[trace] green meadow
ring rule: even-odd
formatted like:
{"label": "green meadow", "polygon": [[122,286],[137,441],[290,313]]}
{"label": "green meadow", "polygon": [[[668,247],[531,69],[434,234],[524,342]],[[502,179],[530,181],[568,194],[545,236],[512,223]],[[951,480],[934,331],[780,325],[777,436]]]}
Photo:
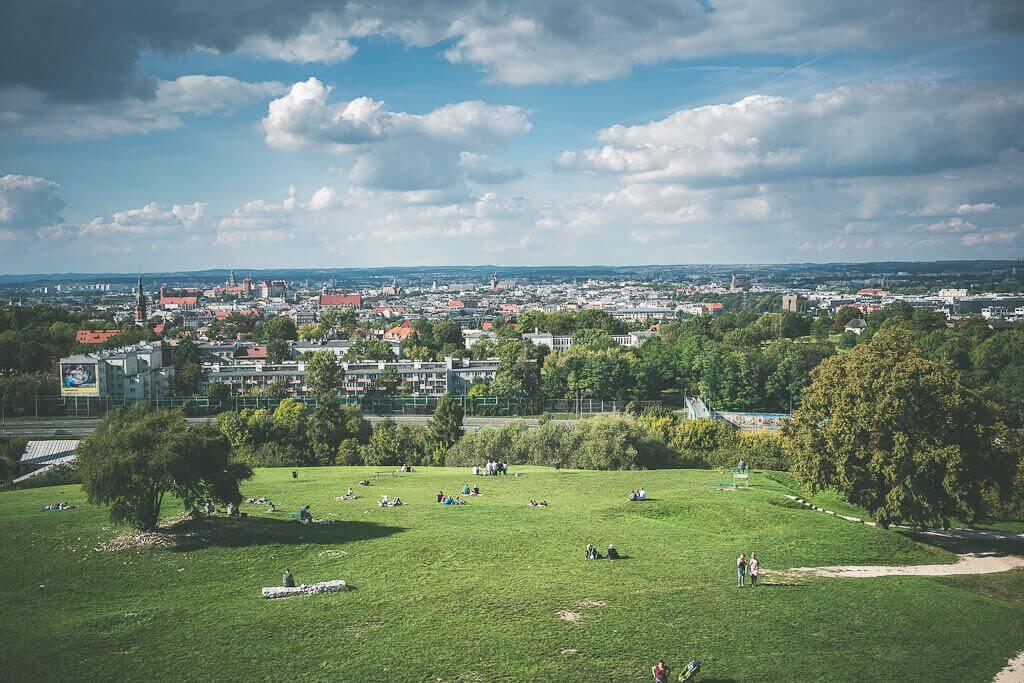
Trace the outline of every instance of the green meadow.
{"label": "green meadow", "polygon": [[[895,532],[847,522],[787,504],[790,478],[755,472],[750,491],[718,491],[719,473],[695,470],[596,472],[513,466],[519,477],[474,477],[464,468],[430,468],[378,477],[376,467],[302,469],[294,481],[290,469],[263,469],[243,485],[244,496],[272,498],[279,512],[265,513],[265,506],[243,505],[244,519],[219,516],[177,526],[175,547],[108,551],[102,546],[129,529],[110,524],[106,509],[88,506],[78,485],[0,493],[0,556],[5,576],[0,586],[0,670],[5,680],[144,680],[645,681],[658,657],[678,672],[693,657],[704,661],[700,681],[989,681],[1024,644],[1024,584],[1021,571],[981,577],[774,580],[769,573],[757,589],[736,587],[735,557],[755,551],[765,570],[840,564],[904,564],[953,562],[954,555]],[[278,584],[286,566],[300,583],[345,578],[352,591],[265,601],[259,588]],[[434,503],[438,489],[457,494],[466,483],[480,485],[483,495],[458,508]],[[584,560],[588,541],[603,551],[612,543],[625,558],[617,562]],[[331,525],[302,525],[288,516],[304,504]],[[42,505],[62,500],[84,506],[76,511],[41,512]],[[404,507],[381,509],[376,503],[382,493],[403,498]],[[626,493],[643,485],[652,500],[630,504]],[[183,512],[177,501],[164,501],[164,517],[175,518]],[[335,501],[352,485],[360,498]],[[530,498],[548,500],[548,508],[528,508]]]}

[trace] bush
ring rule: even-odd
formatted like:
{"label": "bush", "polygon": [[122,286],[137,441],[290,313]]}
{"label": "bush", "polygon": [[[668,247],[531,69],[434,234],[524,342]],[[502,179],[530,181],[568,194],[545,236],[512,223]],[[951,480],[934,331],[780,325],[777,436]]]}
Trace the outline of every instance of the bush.
{"label": "bush", "polygon": [[657,433],[642,423],[632,418],[608,415],[582,420],[569,427],[551,422],[544,422],[532,430],[525,422],[517,421],[495,429],[486,428],[466,435],[447,453],[445,464],[449,466],[470,466],[491,459],[517,464],[551,465],[556,461],[567,467],[586,469],[617,469],[667,467],[674,464],[674,455]]}
{"label": "bush", "polygon": [[748,464],[758,469],[788,471],[791,465],[791,461],[783,447],[784,442],[780,433],[766,432],[741,432],[739,440],[740,454]]}
{"label": "bush", "polygon": [[246,455],[244,460],[253,467],[294,467],[306,464],[306,455],[292,444],[272,441],[260,445]]}
{"label": "bush", "polygon": [[363,464],[362,449],[361,445],[357,439],[350,438],[342,441],[338,448],[335,461],[339,465],[344,465],[351,466]]}
{"label": "bush", "polygon": [[670,444],[682,466],[700,468],[733,466],[738,460],[737,450],[739,437],[734,427],[725,422],[711,419],[683,420],[677,424],[672,434]]}

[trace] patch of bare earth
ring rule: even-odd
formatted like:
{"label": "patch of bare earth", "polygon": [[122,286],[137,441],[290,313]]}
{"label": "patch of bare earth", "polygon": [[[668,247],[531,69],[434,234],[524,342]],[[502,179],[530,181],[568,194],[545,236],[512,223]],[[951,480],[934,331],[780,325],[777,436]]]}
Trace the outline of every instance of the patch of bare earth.
{"label": "patch of bare earth", "polygon": [[578,623],[582,618],[582,614],[568,610],[559,610],[557,613],[560,618],[565,621],[572,623]]}
{"label": "patch of bare earth", "polygon": [[993,683],[1020,683],[1024,682],[1024,650],[1016,655],[1013,659],[1009,660],[1007,666],[1002,669],[993,679]]}
{"label": "patch of bare earth", "polygon": [[1024,558],[1000,553],[966,553],[958,555],[956,563],[927,565],[875,566],[846,565],[815,567],[802,567],[770,572],[772,575],[787,577],[806,575],[834,578],[870,578],[886,576],[943,576],[1000,573],[1024,567]]}
{"label": "patch of bare earth", "polygon": [[149,531],[133,530],[127,531],[112,538],[98,546],[96,550],[100,552],[112,553],[125,552],[135,552],[139,553],[157,550],[163,550],[195,545],[203,540],[195,531],[183,529],[184,525],[191,521],[189,517],[176,517],[168,520],[154,530]]}
{"label": "patch of bare earth", "polygon": [[577,603],[579,607],[584,607],[589,608],[605,606],[607,604],[606,601],[600,600],[587,599],[581,601]]}

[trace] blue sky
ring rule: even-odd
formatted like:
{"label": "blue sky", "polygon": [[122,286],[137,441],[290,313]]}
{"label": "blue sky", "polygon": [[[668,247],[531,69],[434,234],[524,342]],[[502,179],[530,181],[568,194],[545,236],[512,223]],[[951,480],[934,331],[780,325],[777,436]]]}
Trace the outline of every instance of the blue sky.
{"label": "blue sky", "polygon": [[754,0],[527,1],[447,0],[361,4],[316,0],[275,4],[184,0],[139,12],[111,0],[63,9],[10,0],[0,13],[0,94],[0,272],[116,271],[226,267],[494,264],[608,264],[978,258],[1015,258],[1024,254],[1024,8],[1008,0],[758,2]]}

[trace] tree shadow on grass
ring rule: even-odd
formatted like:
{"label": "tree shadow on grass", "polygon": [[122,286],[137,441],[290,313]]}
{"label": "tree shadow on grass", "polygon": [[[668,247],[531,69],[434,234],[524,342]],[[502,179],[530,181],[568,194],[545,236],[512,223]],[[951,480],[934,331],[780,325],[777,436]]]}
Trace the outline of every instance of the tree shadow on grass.
{"label": "tree shadow on grass", "polygon": [[983,529],[965,529],[944,531],[936,530],[916,530],[899,528],[894,530],[916,541],[936,546],[957,554],[994,552],[1002,554],[1024,554],[1024,539],[1011,532]]}
{"label": "tree shadow on grass", "polygon": [[303,524],[297,521],[262,517],[214,517],[184,520],[168,528],[167,532],[175,537],[174,550],[192,550],[205,547],[242,547],[268,545],[337,545],[383,537],[404,531],[402,527],[359,521],[335,521],[329,524]]}

